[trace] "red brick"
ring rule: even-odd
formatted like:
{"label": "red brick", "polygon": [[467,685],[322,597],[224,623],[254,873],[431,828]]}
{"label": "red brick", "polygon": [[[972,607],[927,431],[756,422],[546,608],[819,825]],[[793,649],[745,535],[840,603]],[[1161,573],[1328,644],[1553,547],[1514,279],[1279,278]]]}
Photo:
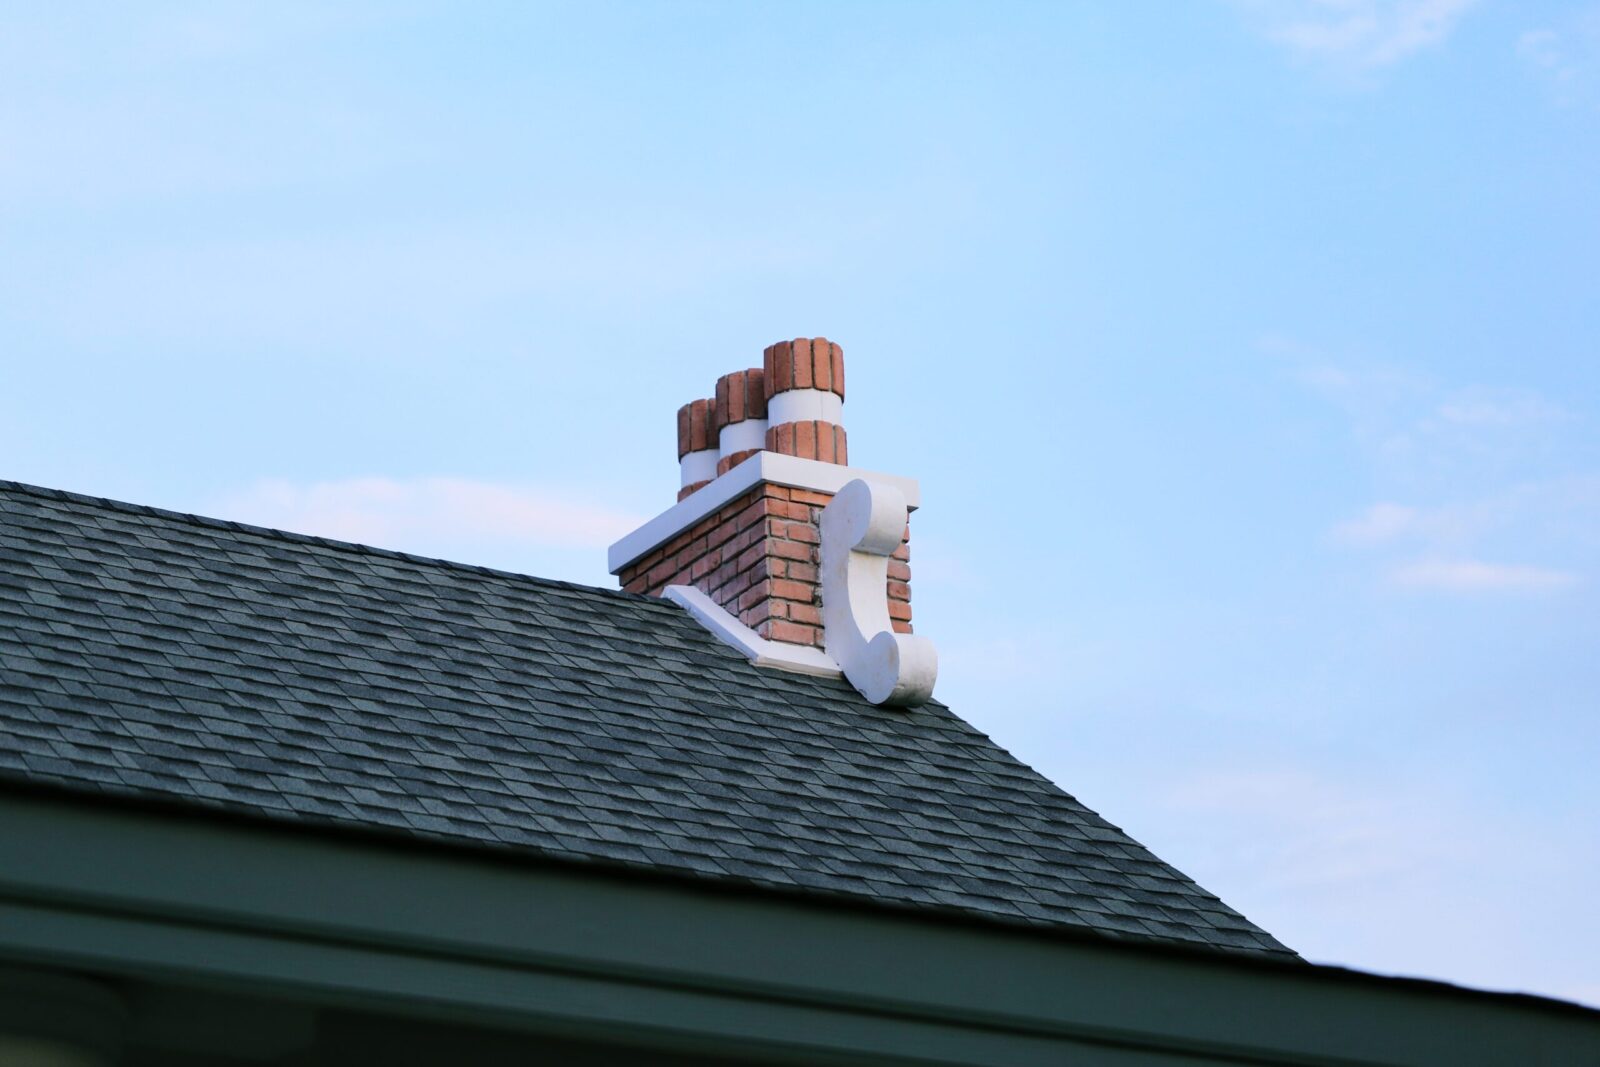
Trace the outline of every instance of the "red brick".
{"label": "red brick", "polygon": [[835,437],[832,424],[821,422],[816,422],[816,457],[820,462],[835,463]]}
{"label": "red brick", "polygon": [[746,418],[763,419],[767,417],[766,395],[764,383],[764,368],[751,368],[745,372],[746,378]]}
{"label": "red brick", "polygon": [[647,589],[647,581],[642,575],[623,584],[623,590],[632,593],[641,594]]}
{"label": "red brick", "polygon": [[797,338],[792,342],[793,352],[793,388],[809,389],[813,387],[813,362],[811,354],[812,349],[811,340],[804,338]]}
{"label": "red brick", "polygon": [[913,631],[911,622],[904,620],[891,620],[891,625],[894,631],[898,633],[911,634]]}
{"label": "red brick", "polygon": [[793,355],[791,342],[784,341],[776,344],[767,350],[764,362],[764,390],[769,401],[774,393],[793,387]]}
{"label": "red brick", "polygon": [[737,514],[732,521],[736,527],[742,530],[761,521],[768,515],[771,507],[771,502],[763,496],[756,496],[749,498],[748,504],[741,510]]}
{"label": "red brick", "polygon": [[795,455],[802,458],[817,459],[817,434],[819,423],[809,420],[795,424]]}
{"label": "red brick", "polygon": [[792,494],[792,499],[796,502],[824,508],[832,499],[832,495],[808,490],[795,489]]}
{"label": "red brick", "polygon": [[762,539],[759,528],[744,530],[721,547],[726,557],[736,557]]}
{"label": "red brick", "polygon": [[888,611],[891,618],[909,622],[912,617],[912,612],[910,604],[900,601],[889,601],[888,606]]}
{"label": "red brick", "polygon": [[811,345],[812,357],[812,374],[813,388],[821,390],[831,390],[832,376],[831,345],[824,337],[813,338]]}
{"label": "red brick", "polygon": [[888,597],[892,600],[897,600],[909,602],[911,599],[910,587],[907,583],[894,581],[890,581],[887,585],[887,591]]}
{"label": "red brick", "polygon": [[681,461],[690,450],[691,436],[690,405],[686,403],[677,410],[678,457]]}
{"label": "red brick", "polygon": [[772,619],[769,626],[768,635],[771,639],[798,644],[815,645],[819,643],[819,630],[813,626],[795,623],[787,620]]}
{"label": "red brick", "polygon": [[[788,560],[793,560],[806,563],[816,562],[815,547],[800,543],[785,541],[771,541],[765,548],[774,556]],[[757,546],[756,551],[764,546]]]}
{"label": "red brick", "polygon": [[746,570],[753,566],[766,555],[765,546],[761,544],[755,544],[743,552],[738,558],[737,565],[739,570]]}
{"label": "red brick", "polygon": [[748,609],[759,602],[771,599],[775,582],[768,580],[762,580],[751,585],[740,595],[738,603],[740,610]]}
{"label": "red brick", "polygon": [[708,550],[713,550],[725,545],[738,533],[731,524],[724,523],[713,527],[705,536]]}
{"label": "red brick", "polygon": [[815,595],[815,587],[808,583],[784,579],[776,579],[767,584],[773,596],[804,603],[811,603]]}
{"label": "red brick", "polygon": [[716,470],[719,476],[727,473],[758,453],[760,449],[751,449],[737,452],[719,459]]}
{"label": "red brick", "polygon": [[819,579],[819,569],[815,564],[796,561],[790,561],[785,564],[785,573],[787,577],[796,580],[816,583]]}
{"label": "red brick", "polygon": [[892,555],[891,559],[904,561],[908,561],[910,553],[908,544],[902,543],[895,551]]}
{"label": "red brick", "polygon": [[793,621],[816,626],[820,626],[822,621],[819,608],[813,604],[805,603],[787,603],[786,617]]}
{"label": "red brick", "polygon": [[[835,343],[830,345],[832,390],[841,397],[841,401],[845,396],[845,382],[844,369],[841,346]],[[842,458],[838,462],[845,462]]]}
{"label": "red brick", "polygon": [[847,434],[844,427],[836,425],[833,430],[835,441],[834,447],[835,451],[835,462],[841,465],[848,465],[848,457]]}
{"label": "red brick", "polygon": [[911,578],[911,569],[907,563],[892,558],[888,565],[888,576],[891,581],[909,582]]}
{"label": "red brick", "polygon": [[698,400],[690,403],[690,450],[698,451],[716,447],[716,434],[712,400]]}
{"label": "red brick", "polygon": [[798,522],[791,521],[785,524],[784,535],[791,540],[814,544],[820,542],[820,536],[816,527],[810,521]]}

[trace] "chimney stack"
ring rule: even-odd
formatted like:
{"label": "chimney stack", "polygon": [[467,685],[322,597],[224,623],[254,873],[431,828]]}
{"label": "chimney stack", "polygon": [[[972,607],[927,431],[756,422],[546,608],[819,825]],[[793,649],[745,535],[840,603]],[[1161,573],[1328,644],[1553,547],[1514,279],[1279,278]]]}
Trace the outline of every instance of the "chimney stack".
{"label": "chimney stack", "polygon": [[715,392],[715,412],[718,429],[719,456],[715,472],[720,476],[765,447],[768,424],[767,415],[768,411],[763,368],[753,368],[722,376],[717,382]]}
{"label": "chimney stack", "polygon": [[719,474],[714,411],[714,402],[710,400],[695,400],[681,407],[678,412],[678,452],[680,467],[680,489],[677,496],[680,501],[707,484]]}
{"label": "chimney stack", "polygon": [[846,433],[843,426],[844,372],[841,347],[822,338],[785,341],[768,347],[764,353],[764,372],[768,425],[765,448],[772,452],[843,465],[847,463]]}
{"label": "chimney stack", "polygon": [[[817,674],[844,674],[876,703],[918,703],[930,693],[936,664],[930,643],[912,635],[908,514],[919,502],[915,480],[849,469],[843,416],[844,372],[841,346],[822,338],[800,338],[768,346],[761,366],[721,376],[713,400],[695,400],[678,409],[679,502],[611,547],[609,564],[626,591],[674,599],[756,663]],[[822,514],[847,485],[863,482],[842,500],[826,524]],[[825,611],[822,596],[830,590],[835,602]]]}

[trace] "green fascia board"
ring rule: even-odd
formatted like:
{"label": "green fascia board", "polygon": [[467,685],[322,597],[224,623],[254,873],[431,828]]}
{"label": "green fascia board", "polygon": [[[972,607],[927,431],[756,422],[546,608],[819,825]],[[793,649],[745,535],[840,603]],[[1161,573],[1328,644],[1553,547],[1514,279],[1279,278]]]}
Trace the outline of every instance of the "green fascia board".
{"label": "green fascia board", "polygon": [[1210,952],[1177,951],[745,890],[737,892],[539,862],[516,863],[468,852],[36,793],[0,793],[0,958],[33,964],[208,985],[275,997],[568,1035],[625,1038],[679,1051],[750,1056],[780,1062],[878,1062],[980,1064],[1236,1062],[1298,1064],[1600,1064],[1600,1013],[1557,1002]]}

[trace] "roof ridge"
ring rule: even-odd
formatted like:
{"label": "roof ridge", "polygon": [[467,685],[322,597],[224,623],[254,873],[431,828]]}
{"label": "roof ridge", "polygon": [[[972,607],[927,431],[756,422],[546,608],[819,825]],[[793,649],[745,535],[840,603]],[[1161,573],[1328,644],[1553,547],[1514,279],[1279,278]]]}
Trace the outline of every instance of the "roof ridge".
{"label": "roof ridge", "polygon": [[70,491],[0,478],[0,492],[12,492],[138,515],[145,515],[207,528],[228,530],[292,543],[307,544],[362,555],[379,557],[528,582],[540,585],[601,594],[634,602],[644,601],[677,607],[660,598],[492,567],[291,531]]}

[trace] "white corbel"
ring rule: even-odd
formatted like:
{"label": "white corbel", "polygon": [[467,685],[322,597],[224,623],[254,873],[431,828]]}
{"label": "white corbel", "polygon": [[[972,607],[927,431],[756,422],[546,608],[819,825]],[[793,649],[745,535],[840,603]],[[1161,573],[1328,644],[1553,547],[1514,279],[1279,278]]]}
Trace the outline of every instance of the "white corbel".
{"label": "white corbel", "polygon": [[884,482],[871,482],[858,478],[844,485],[823,510],[820,526],[821,605],[826,651],[865,698],[875,704],[910,706],[923,702],[931,695],[937,675],[937,653],[928,638],[894,632],[887,608],[888,558],[900,546],[908,515],[906,499],[898,488]]}

